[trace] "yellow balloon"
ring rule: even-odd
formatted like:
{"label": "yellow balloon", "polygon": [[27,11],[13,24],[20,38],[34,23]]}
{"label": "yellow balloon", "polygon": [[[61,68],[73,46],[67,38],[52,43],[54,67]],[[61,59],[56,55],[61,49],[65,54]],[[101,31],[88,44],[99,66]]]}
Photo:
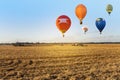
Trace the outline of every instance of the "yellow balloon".
{"label": "yellow balloon", "polygon": [[113,10],[113,6],[110,4],[108,4],[106,8],[106,12],[107,10],[108,14],[112,14],[111,13]]}

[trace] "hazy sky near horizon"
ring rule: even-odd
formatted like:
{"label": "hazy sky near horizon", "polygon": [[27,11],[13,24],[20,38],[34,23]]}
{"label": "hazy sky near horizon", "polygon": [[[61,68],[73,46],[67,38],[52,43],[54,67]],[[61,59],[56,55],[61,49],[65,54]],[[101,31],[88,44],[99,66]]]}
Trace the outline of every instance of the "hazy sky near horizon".
{"label": "hazy sky near horizon", "polygon": [[[119,22],[120,16],[120,10],[119,6],[120,4],[120,0],[0,0],[0,42],[14,42],[19,41],[38,42],[104,42],[116,42],[120,41],[120,20]],[[61,32],[58,30],[55,23],[56,23],[56,18],[61,15],[66,15],[70,17],[72,21],[72,24],[70,28],[65,34],[65,38],[62,38]],[[79,4],[84,4],[87,8],[87,14],[83,21],[83,25],[81,25],[80,26],[79,21],[75,14],[75,7]],[[97,17],[98,18],[101,17],[105,19],[106,21],[106,26],[102,33],[102,35],[100,35],[95,25],[95,21]],[[108,13],[106,12],[106,8],[107,4],[112,4],[113,6],[113,11],[109,17]],[[85,36],[83,32],[80,28],[84,26],[86,26],[90,29],[89,30]]]}

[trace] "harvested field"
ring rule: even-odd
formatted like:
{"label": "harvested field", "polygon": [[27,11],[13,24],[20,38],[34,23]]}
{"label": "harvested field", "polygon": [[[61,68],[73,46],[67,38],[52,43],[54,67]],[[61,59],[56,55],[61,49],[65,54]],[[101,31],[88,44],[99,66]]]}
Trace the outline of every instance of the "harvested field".
{"label": "harvested field", "polygon": [[6,45],[8,46],[1,45],[0,48],[0,80],[120,80],[120,44],[84,44],[84,46],[73,46],[70,44],[64,44],[63,46],[59,45],[53,45],[55,44],[51,45],[47,45],[31,46],[17,46],[19,47],[11,46]]}

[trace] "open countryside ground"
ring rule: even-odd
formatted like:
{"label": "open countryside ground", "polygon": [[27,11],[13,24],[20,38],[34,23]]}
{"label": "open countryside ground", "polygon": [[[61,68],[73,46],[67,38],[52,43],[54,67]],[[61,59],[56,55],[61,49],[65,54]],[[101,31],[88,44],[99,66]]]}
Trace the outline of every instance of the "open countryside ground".
{"label": "open countryside ground", "polygon": [[83,46],[73,46],[70,44],[64,44],[63,46],[52,44],[54,45],[49,45],[29,46],[23,46],[19,47],[11,46],[0,46],[0,80],[120,80],[120,44],[86,44]]}

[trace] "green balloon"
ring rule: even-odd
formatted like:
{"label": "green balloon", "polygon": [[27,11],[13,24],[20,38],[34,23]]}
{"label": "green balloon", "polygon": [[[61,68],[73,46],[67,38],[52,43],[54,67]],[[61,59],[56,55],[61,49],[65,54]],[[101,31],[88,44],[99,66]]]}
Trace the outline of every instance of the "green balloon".
{"label": "green balloon", "polygon": [[113,6],[110,4],[108,4],[106,8],[106,12],[107,10],[108,14],[112,14],[111,13],[113,10]]}

